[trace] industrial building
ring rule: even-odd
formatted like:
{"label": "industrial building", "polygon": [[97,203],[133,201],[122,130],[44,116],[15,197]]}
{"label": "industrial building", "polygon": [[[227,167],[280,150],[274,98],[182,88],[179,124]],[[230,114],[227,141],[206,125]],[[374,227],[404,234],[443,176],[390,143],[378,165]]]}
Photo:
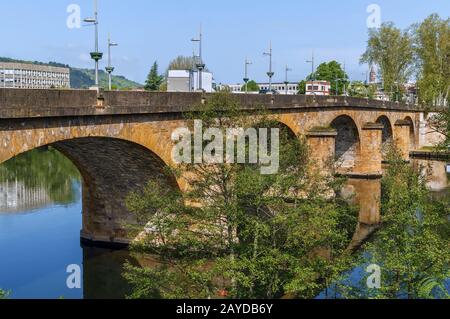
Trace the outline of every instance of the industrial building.
{"label": "industrial building", "polygon": [[[168,74],[167,83],[167,92],[194,92],[200,90],[199,73],[198,71],[186,70],[169,70]],[[212,93],[214,91],[213,84],[213,76],[211,72],[205,72],[205,71],[201,73],[202,82],[201,85],[202,90],[208,93]]]}
{"label": "industrial building", "polygon": [[46,65],[41,65],[29,63],[0,62],[0,88],[11,88],[34,89],[66,88],[70,88],[70,68],[57,67]]}

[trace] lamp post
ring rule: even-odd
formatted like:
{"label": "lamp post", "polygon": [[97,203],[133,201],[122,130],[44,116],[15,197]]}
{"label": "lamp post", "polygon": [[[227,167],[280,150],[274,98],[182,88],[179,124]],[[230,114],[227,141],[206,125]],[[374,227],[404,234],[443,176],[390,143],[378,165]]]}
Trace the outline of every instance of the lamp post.
{"label": "lamp post", "polygon": [[108,34],[108,65],[105,69],[108,74],[109,85],[109,89],[111,92],[112,86],[112,82],[111,75],[114,70],[114,67],[112,67],[111,62],[111,47],[116,46],[118,46],[118,44],[113,42],[111,42],[110,34]]}
{"label": "lamp post", "polygon": [[[337,78],[335,79],[336,83],[336,96],[339,96],[339,82],[343,82],[344,84],[344,91],[345,89],[345,83],[346,79],[344,78]],[[343,93],[345,94],[345,90]]]}
{"label": "lamp post", "polygon": [[248,93],[248,84],[249,80],[248,73],[248,66],[252,64],[253,63],[246,58],[245,63],[245,72],[244,79],[243,79],[245,83],[245,93]]}
{"label": "lamp post", "polygon": [[263,55],[268,56],[269,56],[269,72],[267,72],[267,74],[269,78],[269,92],[272,93],[272,77],[274,76],[274,72],[272,70],[272,58],[273,54],[272,47],[272,42],[270,42],[269,48],[269,52],[264,52]]}
{"label": "lamp post", "polygon": [[312,67],[311,77],[311,81],[314,81],[315,79],[315,61],[314,52],[312,52],[312,58],[311,60],[307,60],[306,63],[311,63]]}
{"label": "lamp post", "polygon": [[336,78],[335,80],[336,84],[336,91],[335,89],[336,96],[339,96],[339,90],[338,86],[340,79]]}
{"label": "lamp post", "polygon": [[288,72],[292,71],[292,69],[287,65],[286,64],[285,73],[285,83],[284,81],[285,87],[285,94],[288,95],[288,83],[289,85],[288,76]]}
{"label": "lamp post", "polygon": [[102,58],[103,57],[103,53],[99,52],[98,37],[98,4],[97,0],[94,0],[94,17],[92,18],[88,18],[84,19],[84,22],[92,24],[95,26],[95,51],[90,53],[91,57],[95,62],[95,85],[98,91],[99,87],[99,62]]}
{"label": "lamp post", "polygon": [[[345,80],[348,79],[346,72],[346,63],[344,59],[344,65],[343,63],[344,67],[344,83],[343,90],[344,96],[347,96],[347,89]],[[351,83],[351,81],[348,82]]]}
{"label": "lamp post", "polygon": [[198,42],[199,44],[199,53],[198,57],[199,59],[196,64],[196,67],[198,71],[198,82],[199,90],[203,91],[202,84],[202,72],[205,68],[205,64],[203,63],[202,54],[202,27],[200,26],[199,38],[194,38],[190,41],[194,42]]}

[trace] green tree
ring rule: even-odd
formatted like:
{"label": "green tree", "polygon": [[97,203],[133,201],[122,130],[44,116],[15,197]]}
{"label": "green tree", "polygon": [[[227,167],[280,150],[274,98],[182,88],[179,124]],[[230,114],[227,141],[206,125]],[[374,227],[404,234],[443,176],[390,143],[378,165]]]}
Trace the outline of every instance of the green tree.
{"label": "green tree", "polygon": [[339,96],[344,93],[344,86],[348,86],[349,81],[348,80],[348,76],[341,66],[341,64],[336,61],[332,61],[320,64],[316,70],[315,74],[308,77],[308,79],[314,78],[316,80],[328,81],[331,85],[331,94],[336,94],[336,90],[338,89]]}
{"label": "green tree", "polygon": [[3,299],[7,299],[9,295],[9,293],[1,289],[0,290],[0,300]]}
{"label": "green tree", "polygon": [[375,95],[377,89],[376,85],[372,84],[372,85],[365,84],[364,82],[360,81],[354,81],[349,84],[347,92],[348,92],[349,96],[361,98],[367,98],[372,99],[376,96]]}
{"label": "green tree", "polygon": [[[171,70],[192,70],[196,68],[195,65],[197,62],[197,58],[196,58],[192,56],[181,56],[181,55],[170,61],[169,65],[166,71],[166,79],[168,76],[168,71]],[[205,68],[205,71],[209,72],[208,68]]]}
{"label": "green tree", "polygon": [[190,56],[178,56],[170,62],[167,70],[192,70],[194,67],[196,61],[194,57]]}
{"label": "green tree", "polygon": [[430,128],[431,126],[432,130],[443,135],[445,137],[444,141],[437,147],[442,149],[447,150],[450,148],[450,106],[449,106],[444,109],[443,109],[435,115],[429,120]]}
{"label": "green tree", "polygon": [[[258,85],[254,80],[250,80],[247,84],[247,88],[248,92],[258,92],[260,91],[260,87]],[[241,89],[242,92],[245,92],[246,90],[246,85],[244,84]]]}
{"label": "green tree", "polygon": [[445,281],[450,277],[450,241],[448,235],[443,234],[440,230],[448,226],[448,217],[450,213],[450,208],[447,204],[432,197],[426,186],[426,179],[422,173],[416,171],[404,161],[396,150],[391,150],[388,157],[390,163],[383,181],[382,211],[383,215],[383,226],[377,233],[374,238],[366,247],[368,253],[371,257],[370,262],[379,265],[382,270],[382,288],[378,291],[363,295],[362,297],[391,298],[445,298],[449,295],[445,288]]}
{"label": "green tree", "polygon": [[307,81],[305,80],[303,80],[299,82],[299,89],[298,94],[306,94],[306,85]]}
{"label": "green tree", "polygon": [[[230,128],[279,128],[280,137],[280,167],[277,174],[262,176],[260,164],[236,164],[212,165],[202,164],[184,165],[177,175],[188,182],[191,187],[185,194],[162,187],[157,181],[151,181],[144,190],[131,194],[127,200],[127,206],[139,219],[141,227],[135,230],[135,234],[140,234],[140,241],[133,243],[133,252],[158,255],[159,266],[151,268],[127,265],[126,277],[134,287],[132,298],[145,298],[157,295],[164,298],[214,298],[220,296],[235,298],[278,298],[289,294],[297,297],[310,298],[336,279],[349,265],[351,258],[346,249],[356,225],[356,214],[338,198],[330,196],[342,183],[331,176],[323,176],[313,169],[308,154],[308,149],[304,140],[296,136],[287,128],[271,121],[266,117],[263,110],[251,117],[246,116],[233,96],[228,93],[217,93],[188,117],[189,121],[193,119],[201,119],[206,127],[217,127],[224,131]],[[141,234],[143,227],[151,230]],[[246,152],[251,148],[247,142]]]}
{"label": "green tree", "polygon": [[418,80],[419,97],[420,103],[430,106],[437,105],[442,105],[450,103],[450,18],[442,19],[436,14],[432,14],[420,24],[414,26],[414,47],[417,58]]}
{"label": "green tree", "polygon": [[362,56],[360,62],[378,66],[383,80],[383,87],[385,92],[389,92],[392,100],[401,99],[403,84],[405,84],[411,74],[414,59],[413,52],[413,48],[411,36],[408,31],[402,31],[395,27],[393,23],[383,23],[381,27],[377,29],[370,29],[368,42],[366,51]]}
{"label": "green tree", "polygon": [[156,61],[155,61],[148,75],[145,85],[145,89],[149,91],[158,91],[164,79],[163,76],[162,76],[158,74],[158,65]]}

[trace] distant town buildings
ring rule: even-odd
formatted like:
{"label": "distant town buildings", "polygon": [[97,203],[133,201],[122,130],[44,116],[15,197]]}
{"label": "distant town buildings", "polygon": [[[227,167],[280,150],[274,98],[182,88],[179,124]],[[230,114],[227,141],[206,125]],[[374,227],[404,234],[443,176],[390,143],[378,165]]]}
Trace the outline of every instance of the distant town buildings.
{"label": "distant town buildings", "polygon": [[311,95],[330,96],[331,86],[330,82],[326,81],[308,81],[306,84],[306,95]]}
{"label": "distant town buildings", "polygon": [[[167,87],[167,92],[194,92],[199,90],[199,72],[190,70],[168,70]],[[202,88],[205,92],[210,93],[214,91],[213,84],[213,73],[209,72],[202,71]]]}
{"label": "distant town buildings", "polygon": [[374,67],[372,65],[371,67],[369,77],[369,84],[373,84],[377,82],[377,74]]}
{"label": "distant town buildings", "polygon": [[0,88],[11,88],[34,89],[66,88],[70,88],[70,69],[68,68],[50,66],[27,63],[22,63],[0,62]]}
{"label": "distant town buildings", "polygon": [[[286,84],[284,83],[272,83],[272,90],[275,90],[277,94],[284,95],[294,95],[298,94],[299,88],[299,84],[297,83],[292,83],[294,82]],[[244,84],[233,84],[231,85],[222,85],[222,87],[228,87],[231,92],[236,94],[245,93],[245,91]],[[258,86],[261,92],[268,92],[269,90],[269,83],[257,83]],[[258,93],[260,92],[252,92],[254,93]],[[287,88],[287,93],[286,91]]]}

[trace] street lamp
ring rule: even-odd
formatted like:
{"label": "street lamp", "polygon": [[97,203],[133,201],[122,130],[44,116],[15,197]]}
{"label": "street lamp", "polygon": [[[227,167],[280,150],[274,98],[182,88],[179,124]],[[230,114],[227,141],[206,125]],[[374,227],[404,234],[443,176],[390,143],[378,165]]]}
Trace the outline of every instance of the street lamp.
{"label": "street lamp", "polygon": [[202,72],[205,68],[205,64],[203,63],[202,54],[202,28],[200,25],[200,29],[199,36],[200,37],[191,39],[192,42],[196,42],[199,43],[199,53],[198,57],[199,59],[195,65],[198,71],[198,82],[199,90],[203,91],[202,84]]}
{"label": "street lamp", "polygon": [[95,26],[95,51],[90,53],[91,57],[95,62],[95,85],[98,91],[99,87],[99,60],[101,60],[103,56],[103,53],[99,52],[98,39],[98,5],[97,0],[94,0],[94,17],[92,18],[88,18],[84,19],[84,22],[92,24]]}
{"label": "street lamp", "polygon": [[272,70],[272,58],[273,54],[272,49],[272,42],[270,42],[269,48],[269,52],[264,52],[263,55],[268,56],[269,56],[269,72],[267,72],[267,74],[269,78],[269,92],[272,93],[272,77],[274,76],[274,72]]}
{"label": "street lamp", "polygon": [[339,96],[339,83],[340,81],[344,81],[344,79],[337,78],[335,79],[336,83],[336,88],[335,93],[336,91],[336,96]]}
{"label": "street lamp", "polygon": [[311,60],[307,60],[306,63],[311,63],[312,67],[311,77],[311,81],[314,81],[315,79],[315,61],[314,52],[312,52],[312,58]]}
{"label": "street lamp", "polygon": [[245,91],[247,94],[248,90],[248,84],[249,80],[248,73],[248,66],[252,64],[253,63],[246,58],[245,63],[245,75],[243,81],[244,79],[245,85]]}
{"label": "street lamp", "polygon": [[[344,80],[343,78],[344,83],[343,90],[344,96],[347,96],[347,90],[346,83],[346,79],[348,79],[348,77],[346,73],[346,62],[344,59],[343,69],[344,67]],[[351,83],[351,81],[348,82]]]}
{"label": "street lamp", "polygon": [[288,72],[292,71],[292,69],[287,65],[286,64],[285,73],[285,94],[288,95],[288,83],[289,85],[288,76]]}
{"label": "street lamp", "polygon": [[111,66],[111,47],[116,46],[118,46],[118,44],[113,42],[111,42],[110,34],[108,34],[108,65],[105,69],[108,74],[109,85],[109,89],[111,92],[112,86],[112,82],[111,75],[114,70],[114,67]]}

